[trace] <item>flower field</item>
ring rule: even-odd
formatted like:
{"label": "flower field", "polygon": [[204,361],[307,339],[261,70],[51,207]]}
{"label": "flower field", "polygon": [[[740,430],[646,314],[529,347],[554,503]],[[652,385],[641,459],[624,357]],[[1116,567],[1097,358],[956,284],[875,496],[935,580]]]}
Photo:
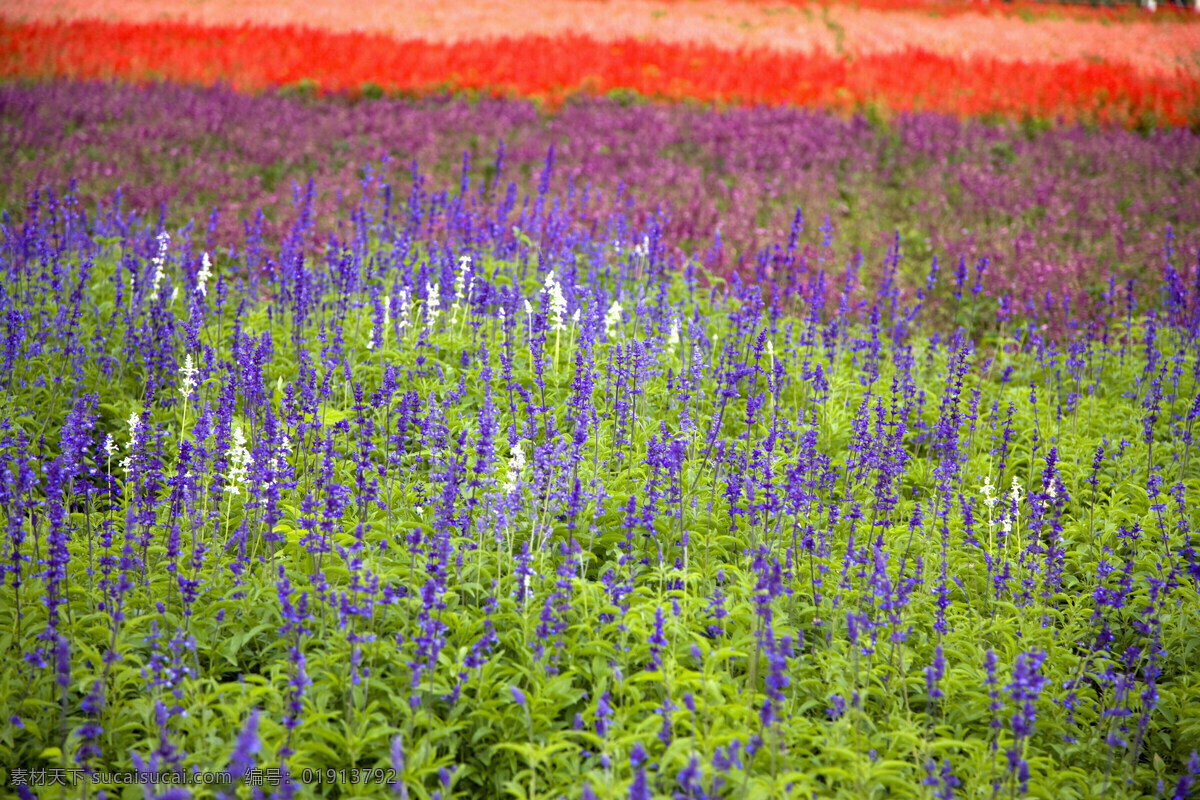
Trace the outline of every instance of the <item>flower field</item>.
{"label": "flower field", "polygon": [[988,257],[992,288],[1020,305],[1066,294],[1075,311],[1098,304],[1111,272],[1121,283],[1159,262],[1166,223],[1173,224],[1181,253],[1200,250],[1200,139],[1184,130],[1163,130],[1143,136],[1123,130],[1092,131],[1070,127],[1041,131],[1013,125],[984,125],[931,114],[905,115],[886,125],[787,108],[734,109],[718,114],[697,107],[636,104],[582,98],[549,115],[519,100],[381,100],[353,103],[160,85],[144,89],[96,84],[52,84],[0,87],[0,142],[9,142],[0,159],[0,202],[17,213],[37,187],[76,184],[85,205],[106,202],[119,187],[125,206],[156,211],[165,203],[171,226],[214,227],[204,246],[244,242],[249,232],[278,243],[296,220],[295,187],[314,179],[313,215],[321,234],[335,230],[361,196],[364,165],[383,171],[394,185],[409,183],[415,161],[432,191],[455,191],[464,180],[502,181],[489,201],[502,202],[509,179],[519,192],[536,192],[548,149],[554,147],[553,189],[590,198],[578,213],[593,223],[629,202],[631,219],[644,224],[661,208],[662,242],[677,259],[692,253],[720,275],[738,269],[751,279],[772,248],[785,246],[797,207],[803,208],[814,230],[827,223],[838,231],[836,261],[862,250],[867,271],[876,271],[899,230],[910,284],[922,280],[930,258]]}
{"label": "flower field", "polygon": [[131,765],[176,775],[291,775],[274,793],[385,794],[384,774],[407,796],[864,796],[870,793],[1138,797],[1163,784],[1186,797],[1200,732],[1189,667],[1197,613],[1193,442],[1200,319],[1195,269],[1170,251],[1160,259],[1164,293],[1112,286],[1095,326],[1058,341],[1045,338],[1037,309],[1020,314],[991,292],[986,260],[902,284],[903,252],[888,254],[877,291],[861,287],[862,265],[831,263],[832,233],[797,226],[766,283],[727,283],[666,259],[657,222],[637,227],[619,209],[581,226],[581,200],[537,192],[522,201],[482,182],[449,194],[394,189],[373,173],[345,234],[309,250],[310,195],[277,252],[250,240],[236,258],[203,250],[200,232],[174,231],[117,211],[86,219],[72,197],[48,197],[5,236],[4,574],[6,758],[19,765],[81,769],[79,784]]}
{"label": "flower field", "polygon": [[853,4],[543,0],[539,15],[502,2],[379,4],[357,21],[343,9],[282,0],[256,5],[113,0],[102,6],[40,1],[0,16],[0,712],[0,795],[28,798],[314,798],[701,800],[767,798],[1185,798],[1200,794],[1200,454],[1193,458],[1200,407],[1200,85],[1191,14],[1017,4],[986,8],[896,0]]}
{"label": "flower field", "polygon": [[963,115],[1029,116],[1126,124],[1196,125],[1200,99],[1200,78],[1180,68],[1172,75],[1141,75],[1132,65],[1079,60],[1039,63],[992,58],[944,56],[917,47],[864,54],[853,59],[828,51],[780,52],[772,49],[734,50],[718,45],[625,39],[606,43],[582,35],[530,36],[459,42],[398,39],[380,34],[266,26],[206,26],[174,22],[125,22],[13,23],[0,20],[0,77],[69,77],[75,79],[167,80],[204,84],[224,81],[243,91],[300,84],[335,92],[369,91],[427,93],[444,89],[536,97],[555,104],[577,93],[598,94],[619,90],[655,98],[720,103],[814,106],[830,109],[928,110]]}
{"label": "flower field", "polygon": [[686,3],[636,0],[602,4],[592,0],[540,0],[515,3],[504,0],[463,0],[452,5],[431,0],[381,0],[366,7],[314,3],[309,0],[263,0],[250,5],[219,0],[107,0],[87,3],[76,0],[27,0],[16,19],[47,22],[123,21],[137,24],[169,22],[232,26],[305,27],[337,32],[368,32],[444,44],[536,36],[582,35],[603,44],[633,39],[673,44],[705,44],[729,50],[760,49],[810,53],[816,50],[857,57],[919,49],[950,58],[974,57],[1029,62],[1087,60],[1130,64],[1140,73],[1172,77],[1179,68],[1196,73],[1200,31],[1192,15],[1165,4],[1161,14],[1149,15],[1130,5],[1103,9],[1035,3],[961,3],[879,0],[857,4],[691,0]]}

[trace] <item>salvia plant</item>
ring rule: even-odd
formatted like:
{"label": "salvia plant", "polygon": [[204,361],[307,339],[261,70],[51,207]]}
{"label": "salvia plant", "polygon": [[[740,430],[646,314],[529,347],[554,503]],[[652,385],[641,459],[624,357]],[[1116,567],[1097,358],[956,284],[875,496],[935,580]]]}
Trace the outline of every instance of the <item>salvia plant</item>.
{"label": "salvia plant", "polygon": [[[484,203],[499,187],[464,181],[459,192],[428,191],[419,172],[405,194],[367,169],[361,200],[340,232],[317,238],[300,190],[296,225],[282,237],[217,248],[196,233],[109,207],[90,216],[73,196],[42,192],[1,239],[0,592],[0,765],[9,792],[30,769],[76,770],[69,788],[18,787],[22,796],[540,798],[1187,798],[1200,776],[1199,596],[1200,459],[1192,456],[1200,407],[1200,268],[1168,238],[1159,263],[1138,264],[1144,280],[1110,284],[1087,319],[1062,326],[1063,297],[1015,298],[990,287],[987,261],[911,263],[897,235],[881,265],[833,257],[837,226],[827,219],[811,233],[797,212],[790,239],[753,282],[711,274],[664,245],[666,212],[639,221],[618,204],[596,214],[579,195],[551,193],[552,155],[528,196]],[[133,769],[155,776],[146,786],[117,786],[112,774]]]}

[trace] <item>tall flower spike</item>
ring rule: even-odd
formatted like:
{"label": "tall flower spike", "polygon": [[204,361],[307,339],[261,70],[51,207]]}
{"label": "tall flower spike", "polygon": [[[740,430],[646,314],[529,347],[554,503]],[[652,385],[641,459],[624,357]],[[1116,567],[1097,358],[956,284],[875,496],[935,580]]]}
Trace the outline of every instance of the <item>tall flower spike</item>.
{"label": "tall flower spike", "polygon": [[550,272],[547,276],[545,287],[549,301],[549,305],[555,331],[564,330],[567,305],[561,286],[554,273]]}
{"label": "tall flower spike", "polygon": [[130,440],[129,445],[130,455],[121,462],[123,468],[128,471],[132,463],[132,457],[139,441],[138,436],[140,428],[140,418],[136,412],[131,412],[128,422],[130,433]]}
{"label": "tall flower spike", "polygon": [[997,499],[994,493],[995,489],[990,480],[990,476],[985,476],[983,483],[979,486],[984,499],[984,503],[990,512],[995,506]]}
{"label": "tall flower spike", "polygon": [[195,388],[195,378],[198,373],[198,369],[194,365],[192,356],[189,352],[185,357],[185,362],[180,372],[181,376],[180,392],[185,400],[189,400]]}
{"label": "tall flower spike", "polygon": [[1023,496],[1023,492],[1016,476],[1012,478],[1010,493],[1010,498],[1014,505],[1019,504]]}
{"label": "tall flower spike", "polygon": [[528,324],[530,347],[532,348],[533,335],[532,320],[532,314],[533,310],[528,298],[524,302],[524,306],[526,311]]}
{"label": "tall flower spike", "polygon": [[454,301],[455,307],[467,300],[467,280],[471,264],[471,259],[469,255],[464,255],[460,257],[458,264],[459,270],[455,284],[455,296]]}
{"label": "tall flower spike", "polygon": [[390,324],[390,316],[391,296],[387,294],[384,298],[382,310],[383,310],[382,331],[383,342],[386,346],[387,339],[387,335]]}
{"label": "tall flower spike", "polygon": [[228,480],[225,491],[237,496],[240,492],[240,485],[246,481],[249,469],[253,461],[252,457],[246,446],[246,440],[240,426],[235,426],[232,433],[233,441],[229,453],[230,463]]}
{"label": "tall flower spike", "polygon": [[402,335],[410,327],[411,307],[410,292],[406,289],[402,289],[399,294],[398,301],[398,327]]}
{"label": "tall flower spike", "polygon": [[427,283],[426,321],[429,328],[435,327],[440,308],[440,290],[437,283]]}
{"label": "tall flower spike", "polygon": [[152,293],[156,298],[159,295],[161,284],[165,276],[165,265],[167,248],[169,240],[169,234],[164,230],[158,237],[158,249],[157,254],[153,260],[155,270],[153,282]]}
{"label": "tall flower spike", "polygon": [[619,302],[614,301],[606,313],[605,322],[606,337],[611,338],[614,336],[614,330],[621,322],[622,308]]}
{"label": "tall flower spike", "polygon": [[469,302],[469,296],[473,282],[473,276],[470,276],[471,259],[469,255],[462,255],[458,261],[459,271],[455,281],[455,293],[452,306],[452,314],[451,325],[456,320],[458,309],[466,306]]}
{"label": "tall flower spike", "polygon": [[644,236],[642,242],[635,245],[633,251],[634,258],[643,259],[648,258],[650,250],[650,243],[649,236]]}
{"label": "tall flower spike", "polygon": [[510,493],[515,490],[520,475],[526,464],[526,461],[522,442],[517,442],[514,446],[507,467],[507,471],[506,480],[504,488],[506,494]]}
{"label": "tall flower spike", "polygon": [[196,289],[202,297],[206,297],[207,288],[206,284],[212,277],[210,254],[203,252],[201,268],[196,277],[197,284]]}

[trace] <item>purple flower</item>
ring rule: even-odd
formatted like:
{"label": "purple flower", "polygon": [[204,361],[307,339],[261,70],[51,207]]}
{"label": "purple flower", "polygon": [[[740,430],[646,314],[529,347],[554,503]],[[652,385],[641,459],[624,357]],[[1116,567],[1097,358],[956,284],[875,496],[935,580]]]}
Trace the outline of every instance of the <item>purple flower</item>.
{"label": "purple flower", "polygon": [[1197,779],[1200,775],[1200,756],[1196,751],[1192,751],[1186,767],[1187,771],[1185,775],[1180,778],[1177,785],[1171,800],[1185,800],[1191,796],[1191,790]]}
{"label": "purple flower", "polygon": [[652,794],[647,781],[646,771],[644,767],[639,766],[633,783],[630,788],[629,796],[629,800],[652,800]]}
{"label": "purple flower", "polygon": [[940,687],[940,682],[944,676],[945,664],[942,645],[938,644],[935,648],[934,658],[932,663],[925,671],[926,676],[927,692],[931,700],[935,702],[945,696]]}
{"label": "purple flower", "polygon": [[259,710],[255,708],[248,718],[246,723],[236,741],[229,762],[229,771],[234,780],[239,780],[255,763],[261,745],[258,735]]}
{"label": "purple flower", "polygon": [[402,736],[399,733],[392,738],[390,753],[390,759],[391,765],[398,777],[391,787],[393,792],[402,798],[407,798],[408,794],[407,786],[404,781],[403,776],[405,765],[405,759]]}
{"label": "purple flower", "polygon": [[1013,735],[1019,739],[1032,735],[1036,718],[1036,702],[1046,683],[1046,678],[1041,675],[1039,671],[1046,658],[1046,653],[1036,650],[1018,655],[1014,670],[1013,679],[1007,688],[1014,702],[1021,704],[1012,719]]}
{"label": "purple flower", "polygon": [[606,691],[599,696],[597,701],[596,722],[595,724],[597,735],[603,738],[607,736],[610,721],[613,711],[610,704],[611,700],[610,692]]}
{"label": "purple flower", "polygon": [[68,639],[62,635],[58,635],[56,645],[56,682],[65,695],[70,685],[71,673],[70,648]]}

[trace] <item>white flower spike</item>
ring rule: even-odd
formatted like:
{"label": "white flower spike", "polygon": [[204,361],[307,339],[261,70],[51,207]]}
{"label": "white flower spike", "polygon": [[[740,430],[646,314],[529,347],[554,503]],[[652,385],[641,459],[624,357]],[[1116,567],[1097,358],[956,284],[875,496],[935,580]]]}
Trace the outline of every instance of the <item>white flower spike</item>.
{"label": "white flower spike", "polygon": [[614,301],[611,305],[606,314],[605,321],[606,336],[611,339],[614,334],[614,329],[621,323],[622,313],[622,308],[619,302]]}
{"label": "white flower spike", "polygon": [[198,370],[194,365],[192,356],[189,352],[185,357],[185,361],[183,366],[180,371],[181,377],[180,392],[185,401],[189,399],[194,390],[196,385],[195,380]]}
{"label": "white flower spike", "polygon": [[196,277],[197,284],[196,289],[202,297],[206,297],[207,287],[207,282],[212,278],[211,263],[209,255],[206,251],[202,257],[202,261],[201,268]]}

